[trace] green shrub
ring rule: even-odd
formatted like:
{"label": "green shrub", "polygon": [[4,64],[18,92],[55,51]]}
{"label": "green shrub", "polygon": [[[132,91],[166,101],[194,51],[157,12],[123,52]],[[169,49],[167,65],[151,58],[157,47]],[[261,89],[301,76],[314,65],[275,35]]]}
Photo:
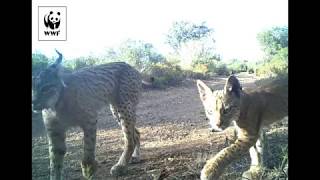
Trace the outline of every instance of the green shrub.
{"label": "green shrub", "polygon": [[259,66],[258,67],[256,71],[257,76],[272,76],[283,75],[288,74],[288,48],[282,48],[281,50],[277,52],[278,53],[273,56],[272,56],[270,60],[267,60]]}
{"label": "green shrub", "polygon": [[157,88],[163,88],[167,86],[176,85],[180,83],[184,78],[183,76],[183,72],[179,66],[170,64],[171,63],[158,63],[151,66],[144,72],[145,76],[154,78],[153,86]]}
{"label": "green shrub", "polygon": [[246,72],[247,72],[249,68],[247,62],[248,61],[242,61],[235,59],[233,59],[231,63],[227,64],[227,68],[231,71],[235,73]]}
{"label": "green shrub", "polygon": [[49,59],[44,55],[40,53],[33,53],[32,56],[32,74],[33,76],[38,74],[41,70],[45,69],[48,65]]}
{"label": "green shrub", "polygon": [[253,74],[254,73],[254,69],[252,68],[251,68],[248,70],[249,74]]}
{"label": "green shrub", "polygon": [[219,63],[215,70],[215,74],[216,73],[219,75],[230,75],[230,71],[227,67],[226,64],[222,63],[220,65]]}
{"label": "green shrub", "polygon": [[209,72],[209,70],[208,65],[204,64],[198,64],[194,65],[194,66],[192,70],[193,72],[198,73],[205,74]]}
{"label": "green shrub", "polygon": [[209,72],[207,73],[203,73],[195,72],[191,70],[183,70],[183,76],[184,78],[193,79],[207,79],[213,74]]}

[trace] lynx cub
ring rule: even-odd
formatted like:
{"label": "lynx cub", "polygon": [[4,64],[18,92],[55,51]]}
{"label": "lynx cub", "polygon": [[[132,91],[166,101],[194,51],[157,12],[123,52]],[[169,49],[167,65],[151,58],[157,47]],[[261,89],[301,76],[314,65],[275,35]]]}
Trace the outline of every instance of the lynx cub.
{"label": "lynx cub", "polygon": [[201,180],[215,180],[222,174],[224,169],[232,162],[249,150],[251,159],[251,166],[249,170],[243,174],[243,179],[258,179],[262,164],[263,134],[261,128],[274,122],[280,120],[288,115],[288,84],[287,79],[278,79],[269,84],[251,91],[243,91],[238,79],[232,74],[227,80],[224,89],[213,91],[201,81],[197,79],[197,86],[199,91],[200,97],[205,109],[206,115],[210,122],[211,128],[214,131],[221,131],[228,127],[231,121],[235,122],[237,133],[237,139],[234,144],[222,150],[211,159],[207,161],[201,172]]}

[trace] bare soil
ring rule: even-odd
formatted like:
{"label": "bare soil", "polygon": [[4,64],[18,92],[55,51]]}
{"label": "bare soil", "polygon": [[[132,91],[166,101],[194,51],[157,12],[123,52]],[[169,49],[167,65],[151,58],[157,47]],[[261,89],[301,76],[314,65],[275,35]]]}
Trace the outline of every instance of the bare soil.
{"label": "bare soil", "polygon": [[[96,152],[96,159],[99,163],[97,172],[94,179],[100,180],[117,179],[123,179],[127,180],[136,179],[199,179],[201,170],[206,160],[213,156],[222,149],[228,145],[230,139],[234,137],[232,128],[228,128],[224,132],[218,133],[209,132],[208,126],[196,86],[195,80],[186,80],[183,84],[177,87],[171,87],[164,90],[145,90],[142,95],[141,101],[138,107],[137,116],[138,114],[137,126],[141,134],[141,163],[129,164],[127,175],[116,177],[112,177],[109,172],[111,167],[116,163],[122,152],[123,143],[121,130],[117,123],[111,116],[111,112],[107,111],[104,117],[98,121],[98,126]],[[47,140],[42,122],[37,118],[33,118],[32,159],[32,179],[37,180],[49,179],[49,164]],[[65,157],[64,166],[65,179],[69,180],[78,180],[83,179],[81,172],[80,163],[83,151],[82,149],[83,141],[82,143],[83,132],[78,128],[71,128],[67,134],[67,152]],[[249,152],[245,157],[230,166],[225,173],[224,178],[229,179],[238,179],[242,171],[246,170],[249,166]],[[215,77],[210,80],[204,81],[214,89],[222,89],[222,88],[227,77]],[[238,76],[244,88],[254,87],[255,78],[251,75],[244,74]],[[281,139],[273,143],[287,144],[287,129],[285,128],[279,135]]]}

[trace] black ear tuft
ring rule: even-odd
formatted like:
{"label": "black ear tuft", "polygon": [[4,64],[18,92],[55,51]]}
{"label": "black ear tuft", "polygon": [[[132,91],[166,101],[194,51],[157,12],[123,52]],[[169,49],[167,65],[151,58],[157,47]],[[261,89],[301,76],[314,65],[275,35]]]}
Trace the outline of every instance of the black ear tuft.
{"label": "black ear tuft", "polygon": [[239,80],[233,75],[230,75],[227,80],[225,86],[225,92],[229,93],[233,92],[238,97],[240,97],[240,93],[242,89],[242,85],[241,87]]}
{"label": "black ear tuft", "polygon": [[55,50],[59,56],[56,61],[55,64],[60,64],[62,61],[62,55],[56,48]]}

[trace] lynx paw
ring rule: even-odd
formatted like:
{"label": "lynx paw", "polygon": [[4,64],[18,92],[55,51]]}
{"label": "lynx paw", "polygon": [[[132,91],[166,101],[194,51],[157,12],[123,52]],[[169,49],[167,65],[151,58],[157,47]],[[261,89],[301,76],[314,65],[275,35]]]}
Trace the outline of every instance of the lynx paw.
{"label": "lynx paw", "polygon": [[115,165],[111,168],[110,173],[110,174],[115,176],[124,175],[127,171],[127,166],[119,165]]}
{"label": "lynx paw", "polygon": [[91,180],[97,168],[97,163],[96,161],[90,162],[84,162],[84,160],[81,164],[82,171],[83,177],[89,180]]}
{"label": "lynx paw", "polygon": [[210,180],[214,179],[211,173],[205,170],[205,169],[204,167],[201,171],[200,178],[202,180]]}
{"label": "lynx paw", "polygon": [[132,159],[131,157],[130,163],[139,163],[141,160],[139,156],[132,156]]}
{"label": "lynx paw", "polygon": [[259,166],[251,166],[249,170],[244,172],[242,175],[242,180],[259,180],[262,175],[263,171],[263,169]]}

